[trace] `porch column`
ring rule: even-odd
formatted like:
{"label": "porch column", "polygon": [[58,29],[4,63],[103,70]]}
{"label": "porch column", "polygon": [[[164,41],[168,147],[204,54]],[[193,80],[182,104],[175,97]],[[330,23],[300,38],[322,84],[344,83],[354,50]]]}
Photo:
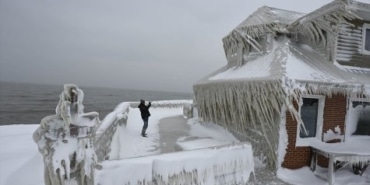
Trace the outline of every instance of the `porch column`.
{"label": "porch column", "polygon": [[331,154],[329,154],[329,160],[328,175],[328,181],[329,185],[334,185],[335,183],[334,165],[334,158],[336,157]]}

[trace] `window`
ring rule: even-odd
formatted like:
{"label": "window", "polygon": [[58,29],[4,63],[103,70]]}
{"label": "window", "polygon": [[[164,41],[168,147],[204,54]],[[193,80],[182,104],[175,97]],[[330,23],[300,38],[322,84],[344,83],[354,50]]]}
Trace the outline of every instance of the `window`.
{"label": "window", "polygon": [[[262,53],[265,48],[265,45],[267,40],[267,36],[265,35],[266,36],[261,36],[253,39],[256,41],[254,41],[250,40],[251,44],[252,42],[254,46],[253,46],[250,44],[249,43],[246,51],[249,54],[254,55]],[[258,49],[254,48],[257,47]]]}
{"label": "window", "polygon": [[299,146],[305,146],[308,144],[304,142],[309,139],[316,138],[320,140],[322,135],[323,115],[325,96],[317,95],[303,95],[300,100],[300,104],[299,113],[303,122],[304,126],[302,124],[301,126],[297,128],[297,141],[296,145]]}
{"label": "window", "polygon": [[351,136],[370,136],[370,102],[366,101],[363,99],[352,99],[351,102],[348,112],[347,119],[347,126],[346,135]]}
{"label": "window", "polygon": [[365,54],[370,55],[370,24],[364,24],[363,27],[363,54]]}
{"label": "window", "polygon": [[306,129],[306,133],[302,127],[300,130],[300,137],[303,138],[316,137],[317,126],[318,112],[318,108],[319,100],[315,98],[303,98],[303,103],[301,106],[300,112],[302,120]]}

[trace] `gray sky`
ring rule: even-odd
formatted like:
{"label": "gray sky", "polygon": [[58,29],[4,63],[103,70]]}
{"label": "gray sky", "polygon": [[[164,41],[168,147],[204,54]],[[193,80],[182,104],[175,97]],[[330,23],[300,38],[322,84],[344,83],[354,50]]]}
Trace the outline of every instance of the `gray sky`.
{"label": "gray sky", "polygon": [[263,5],[306,13],[318,8],[324,4],[332,2],[329,0],[181,0],[46,0],[0,0],[0,80],[5,81],[31,82],[53,84],[75,83],[79,85],[168,91],[191,92],[193,84],[201,78],[226,64],[222,43],[222,38],[254,11]]}

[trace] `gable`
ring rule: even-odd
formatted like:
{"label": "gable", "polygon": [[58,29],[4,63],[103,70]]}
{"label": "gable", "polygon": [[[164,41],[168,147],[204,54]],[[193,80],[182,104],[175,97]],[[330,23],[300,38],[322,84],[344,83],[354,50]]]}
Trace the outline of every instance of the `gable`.
{"label": "gable", "polygon": [[341,65],[362,68],[370,68],[370,23],[362,20],[354,20],[356,21],[351,21],[352,25],[346,24],[341,24],[341,32],[338,33],[336,48],[336,61]]}

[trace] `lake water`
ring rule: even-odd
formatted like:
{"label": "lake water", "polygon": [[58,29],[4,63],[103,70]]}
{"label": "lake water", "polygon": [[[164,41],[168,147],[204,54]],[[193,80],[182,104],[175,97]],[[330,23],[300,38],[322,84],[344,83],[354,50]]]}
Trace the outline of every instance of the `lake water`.
{"label": "lake water", "polygon": [[[63,90],[63,85],[52,85],[30,84],[20,83],[0,82],[0,125],[19,124],[39,124],[42,118],[49,115],[55,114],[55,109],[58,103],[60,94]],[[189,93],[163,92],[136,90],[105,88],[89,87],[80,86],[78,87],[84,91],[84,112],[96,111],[99,112],[100,118],[101,120],[116,107],[119,103],[129,101],[139,101],[141,98],[149,101],[162,100],[192,99],[193,95]]]}

